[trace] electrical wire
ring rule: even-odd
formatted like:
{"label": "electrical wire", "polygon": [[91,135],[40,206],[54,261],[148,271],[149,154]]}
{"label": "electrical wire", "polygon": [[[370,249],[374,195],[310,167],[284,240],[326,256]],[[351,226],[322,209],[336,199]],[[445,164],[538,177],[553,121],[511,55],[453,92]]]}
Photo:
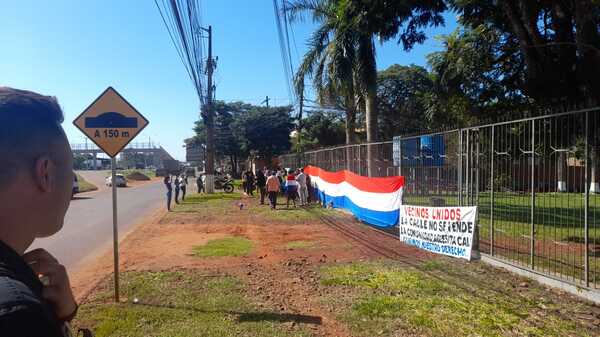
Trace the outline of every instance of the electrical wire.
{"label": "electrical wire", "polygon": [[205,44],[202,25],[201,6],[199,0],[154,0],[174,46],[181,61],[197,93],[201,106],[205,103],[207,90],[206,85],[207,78],[205,68],[205,52],[206,48]]}

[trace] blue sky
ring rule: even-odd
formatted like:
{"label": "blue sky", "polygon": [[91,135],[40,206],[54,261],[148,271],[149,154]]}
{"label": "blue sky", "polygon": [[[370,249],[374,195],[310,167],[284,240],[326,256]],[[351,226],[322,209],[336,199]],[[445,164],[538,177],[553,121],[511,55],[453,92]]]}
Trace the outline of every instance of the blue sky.
{"label": "blue sky", "polygon": [[[164,147],[179,160],[185,159],[183,140],[193,135],[192,127],[199,115],[198,98],[174,49],[153,0],[88,0],[84,1],[66,0],[41,1],[37,0],[3,1],[0,13],[0,85],[30,90],[58,97],[65,114],[65,128],[71,143],[84,143],[84,135],[72,126],[72,122],[107,86],[113,86],[150,121],[150,125],[137,137],[136,141],[151,139]],[[274,99],[270,104],[289,104],[279,49],[272,0],[207,0],[202,2],[204,24],[213,26],[214,35],[213,48],[219,59],[216,75],[217,99],[228,100],[242,100],[258,105],[267,95]],[[431,39],[407,53],[393,41],[378,47],[378,68],[383,69],[395,63],[425,65],[425,55],[441,48],[440,42]],[[311,30],[311,23],[300,23],[294,26],[294,39],[297,46],[291,51],[294,64],[298,63],[305,49],[305,41]],[[446,26],[428,30],[429,37],[446,34],[456,27],[454,15],[448,13]]]}

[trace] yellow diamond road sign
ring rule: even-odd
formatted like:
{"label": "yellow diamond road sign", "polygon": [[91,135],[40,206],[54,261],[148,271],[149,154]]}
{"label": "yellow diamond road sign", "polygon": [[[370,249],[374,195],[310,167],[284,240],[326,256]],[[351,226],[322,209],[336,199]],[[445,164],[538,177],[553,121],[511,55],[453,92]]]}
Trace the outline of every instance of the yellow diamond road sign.
{"label": "yellow diamond road sign", "polygon": [[148,120],[143,116],[114,89],[109,87],[79,116],[73,122],[75,126],[79,129],[110,157],[114,157],[138,134],[149,124]]}

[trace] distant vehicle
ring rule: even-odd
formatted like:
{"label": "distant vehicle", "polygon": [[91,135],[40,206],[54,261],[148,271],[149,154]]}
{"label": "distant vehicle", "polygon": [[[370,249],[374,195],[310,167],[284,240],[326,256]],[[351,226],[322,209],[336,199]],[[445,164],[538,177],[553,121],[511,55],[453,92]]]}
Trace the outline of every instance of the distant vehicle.
{"label": "distant vehicle", "polygon": [[[125,177],[121,174],[116,174],[116,179],[115,179],[117,188],[118,187],[126,187],[127,185],[127,181]],[[108,176],[107,178],[106,176],[106,185],[110,187],[112,186],[112,176]]]}
{"label": "distant vehicle", "polygon": [[72,194],[74,195],[78,193],[79,193],[79,184],[77,176],[74,172],[73,175],[73,179]]}

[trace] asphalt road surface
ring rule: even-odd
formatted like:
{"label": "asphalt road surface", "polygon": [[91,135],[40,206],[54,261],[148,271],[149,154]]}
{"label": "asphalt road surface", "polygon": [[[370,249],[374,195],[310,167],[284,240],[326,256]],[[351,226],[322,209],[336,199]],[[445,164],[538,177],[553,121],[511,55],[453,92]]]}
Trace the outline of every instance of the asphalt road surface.
{"label": "asphalt road surface", "polygon": [[[104,188],[100,185],[100,190],[92,192],[79,194],[72,201],[65,218],[64,226],[60,232],[51,237],[35,240],[30,249],[44,248],[56,257],[71,272],[93,257],[112,247],[112,194],[110,189]],[[150,216],[163,205],[165,197],[164,187],[160,181],[154,181],[135,187],[119,188],[117,193],[119,234],[120,239],[144,218]],[[91,172],[85,175],[97,175],[97,177],[84,177],[96,184],[103,181],[104,172]]]}

